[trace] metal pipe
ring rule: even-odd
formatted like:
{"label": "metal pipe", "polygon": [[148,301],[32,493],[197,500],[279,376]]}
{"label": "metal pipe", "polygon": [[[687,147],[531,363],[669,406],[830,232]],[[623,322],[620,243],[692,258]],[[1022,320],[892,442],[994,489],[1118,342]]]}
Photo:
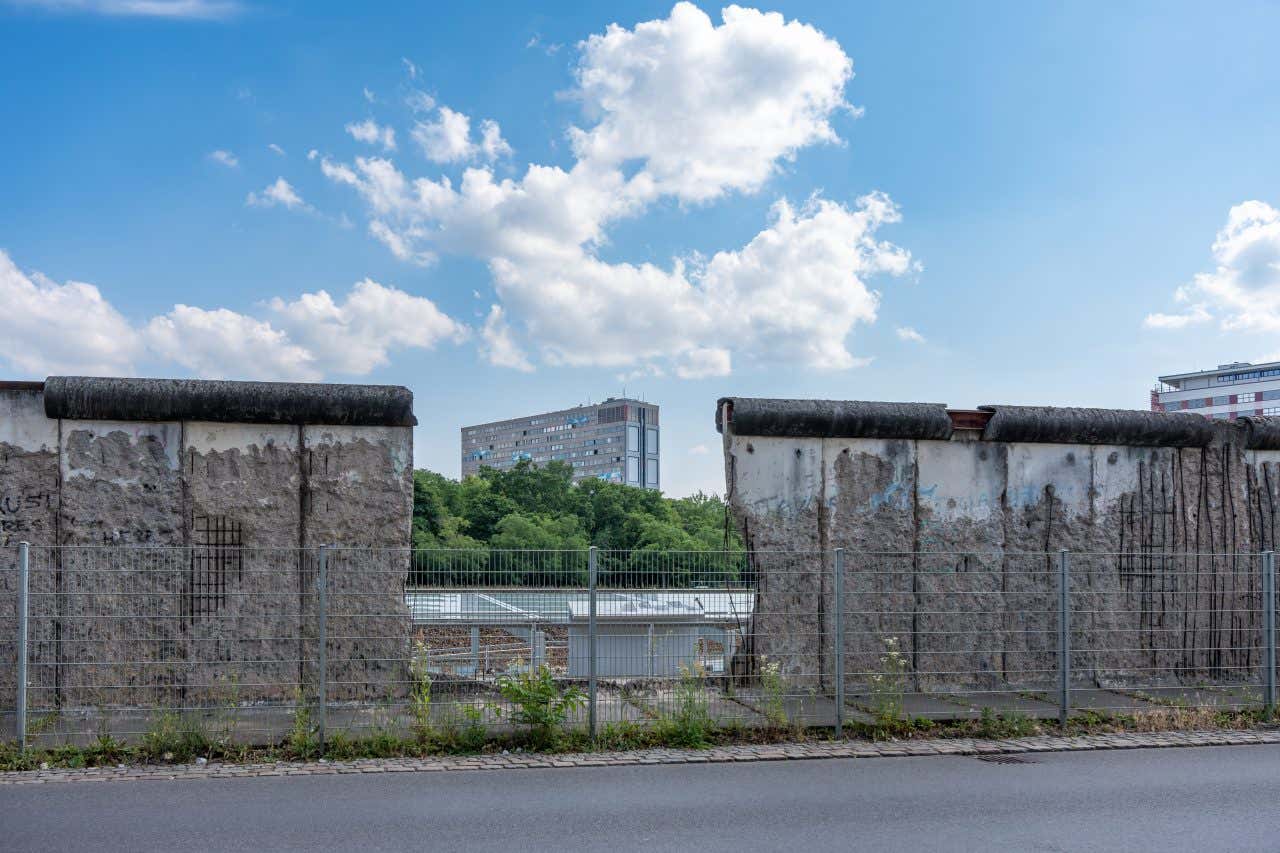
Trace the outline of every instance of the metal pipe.
{"label": "metal pipe", "polygon": [[317,723],[319,747],[322,755],[325,747],[327,700],[327,546],[321,544],[318,557],[317,590],[318,674],[317,697]]}
{"label": "metal pipe", "polygon": [[1060,681],[1059,712],[1060,724],[1065,727],[1070,713],[1070,671],[1071,667],[1070,630],[1070,578],[1069,555],[1065,548],[1059,551],[1059,618],[1058,663]]}
{"label": "metal pipe", "polygon": [[597,690],[597,589],[598,577],[598,550],[596,546],[590,546],[588,554],[588,658],[587,664],[588,676],[588,712],[590,737],[594,739],[598,732]]}
{"label": "metal pipe", "polygon": [[19,543],[18,635],[16,723],[20,748],[24,753],[27,747],[28,638],[29,600],[29,543],[24,541]]}
{"label": "metal pipe", "polygon": [[1274,714],[1276,705],[1276,622],[1275,603],[1276,599],[1275,576],[1275,553],[1270,551],[1262,554],[1263,566],[1263,611],[1264,633],[1264,664],[1265,668],[1264,689],[1264,710],[1268,717]]}
{"label": "metal pipe", "polygon": [[840,738],[843,734],[845,694],[844,673],[844,628],[843,624],[844,550],[836,547],[834,554],[834,587],[833,591],[834,627],[834,664],[835,728],[836,736]]}

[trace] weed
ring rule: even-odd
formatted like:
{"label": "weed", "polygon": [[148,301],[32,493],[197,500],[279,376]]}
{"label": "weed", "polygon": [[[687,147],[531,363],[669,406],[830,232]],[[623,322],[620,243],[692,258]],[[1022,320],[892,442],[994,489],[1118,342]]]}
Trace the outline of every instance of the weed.
{"label": "weed", "polygon": [[901,652],[898,637],[884,637],[882,641],[885,653],[879,659],[880,671],[869,677],[873,712],[878,726],[891,728],[902,720],[904,715],[904,693],[908,661]]}
{"label": "weed", "polygon": [[312,723],[310,709],[300,689],[295,693],[291,727],[286,742],[286,746],[291,756],[304,760],[317,757],[319,752],[319,743],[317,729]]}
{"label": "weed", "polygon": [[172,711],[164,711],[154,720],[142,737],[139,752],[144,759],[153,761],[176,762],[188,762],[198,756],[207,757],[213,745],[202,723],[191,717],[182,716]]}
{"label": "weed", "polygon": [[434,750],[445,753],[476,753],[483,749],[488,739],[488,732],[483,720],[486,710],[492,710],[496,713],[500,713],[499,709],[492,708],[487,703],[481,706],[467,705],[461,707],[461,712],[452,712],[446,717],[442,726],[434,732],[431,739],[425,744]]}
{"label": "weed", "polygon": [[986,739],[1000,739],[1029,736],[1041,733],[1041,727],[1033,720],[1024,714],[1015,711],[1007,714],[996,714],[990,707],[984,707],[977,722],[975,732],[977,736]]}
{"label": "weed", "polygon": [[673,713],[664,717],[659,724],[658,728],[663,740],[675,746],[693,748],[702,748],[708,746],[708,737],[712,724],[704,682],[705,672],[700,664],[681,665],[681,675],[675,689],[675,708]]}
{"label": "weed", "polygon": [[509,673],[499,678],[498,685],[501,695],[516,707],[512,717],[514,724],[527,727],[528,744],[536,749],[554,749],[561,736],[561,731],[569,713],[585,704],[587,696],[579,687],[571,686],[561,690],[548,666],[543,665],[523,672]]}
{"label": "weed", "polygon": [[787,723],[787,717],[784,698],[784,685],[780,670],[780,663],[776,661],[769,661],[766,657],[762,657],[760,679],[763,692],[762,702],[764,714],[769,725],[775,728],[785,727]]}
{"label": "weed", "polygon": [[431,718],[432,690],[432,682],[428,668],[427,644],[419,638],[415,643],[414,654],[409,662],[412,682],[409,699],[409,706],[414,734],[421,743],[429,743],[435,734]]}

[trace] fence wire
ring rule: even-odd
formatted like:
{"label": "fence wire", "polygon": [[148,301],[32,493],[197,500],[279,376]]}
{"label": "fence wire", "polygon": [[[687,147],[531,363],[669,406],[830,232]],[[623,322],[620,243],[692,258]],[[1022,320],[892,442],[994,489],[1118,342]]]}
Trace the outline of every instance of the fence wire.
{"label": "fence wire", "polygon": [[1051,718],[1082,712],[1133,714],[1167,708],[1246,709],[1275,703],[1274,556],[1269,554],[948,553],[573,551],[68,547],[29,547],[26,641],[19,643],[19,548],[0,548],[0,721],[7,736],[18,736],[18,656],[26,653],[26,738],[39,744],[82,743],[103,733],[139,740],[165,716],[195,720],[212,733],[241,743],[276,743],[300,723],[352,736],[412,730],[510,732],[520,708],[504,684],[523,675],[546,675],[563,694],[579,691],[589,700],[571,705],[565,725],[653,724],[696,707],[714,724],[754,727],[830,726],[895,718],[964,719],[990,714]]}

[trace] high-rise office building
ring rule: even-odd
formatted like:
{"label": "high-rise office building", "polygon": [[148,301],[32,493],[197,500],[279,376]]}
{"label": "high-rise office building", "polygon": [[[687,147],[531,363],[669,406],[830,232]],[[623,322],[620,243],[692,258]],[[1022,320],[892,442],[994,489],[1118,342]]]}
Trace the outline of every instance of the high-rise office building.
{"label": "high-rise office building", "polygon": [[1245,361],[1220,365],[1215,369],[1163,376],[1159,377],[1159,384],[1151,393],[1151,407],[1153,411],[1170,412],[1187,411],[1218,419],[1234,419],[1241,415],[1280,416],[1280,361],[1254,365]]}
{"label": "high-rise office building", "polygon": [[537,465],[559,459],[572,466],[575,480],[595,478],[653,489],[660,488],[659,408],[656,404],[625,398],[609,398],[603,402],[461,428],[461,472],[463,477],[477,473],[481,467],[508,469],[525,459]]}

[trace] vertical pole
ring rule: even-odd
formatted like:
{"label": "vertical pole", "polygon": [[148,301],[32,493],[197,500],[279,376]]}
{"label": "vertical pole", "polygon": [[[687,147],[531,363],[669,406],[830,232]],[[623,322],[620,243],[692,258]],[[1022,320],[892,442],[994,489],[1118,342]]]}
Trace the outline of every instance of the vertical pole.
{"label": "vertical pole", "polygon": [[16,723],[20,748],[24,753],[27,746],[27,735],[28,637],[29,593],[29,544],[24,541],[19,544],[18,632],[17,692],[16,711]]}
{"label": "vertical pole", "polygon": [[480,669],[480,625],[473,625],[470,630],[471,660],[473,675],[478,676]]}
{"label": "vertical pole", "polygon": [[1070,576],[1069,555],[1067,549],[1061,549],[1059,555],[1059,626],[1058,649],[1060,724],[1065,727],[1070,713],[1070,681],[1071,659],[1070,636]]}
{"label": "vertical pole", "polygon": [[537,621],[531,621],[529,627],[530,675],[536,673],[538,667],[537,652]]}
{"label": "vertical pole", "polygon": [[843,736],[845,692],[844,673],[844,618],[843,592],[844,580],[844,548],[836,548],[834,554],[834,576],[833,599],[834,621],[834,661],[835,729],[837,738]]}
{"label": "vertical pole", "polygon": [[320,751],[324,752],[326,730],[327,702],[327,546],[319,546],[317,581],[317,622],[318,644],[317,726]]}
{"label": "vertical pole", "polygon": [[588,659],[587,663],[588,681],[588,717],[590,737],[594,739],[598,733],[597,690],[597,593],[598,571],[598,550],[596,546],[590,546],[588,554],[588,638],[587,647]]}
{"label": "vertical pole", "polygon": [[1263,600],[1264,656],[1265,675],[1264,679],[1264,710],[1269,717],[1274,713],[1276,704],[1276,620],[1275,553],[1270,551],[1262,554],[1263,566]]}

